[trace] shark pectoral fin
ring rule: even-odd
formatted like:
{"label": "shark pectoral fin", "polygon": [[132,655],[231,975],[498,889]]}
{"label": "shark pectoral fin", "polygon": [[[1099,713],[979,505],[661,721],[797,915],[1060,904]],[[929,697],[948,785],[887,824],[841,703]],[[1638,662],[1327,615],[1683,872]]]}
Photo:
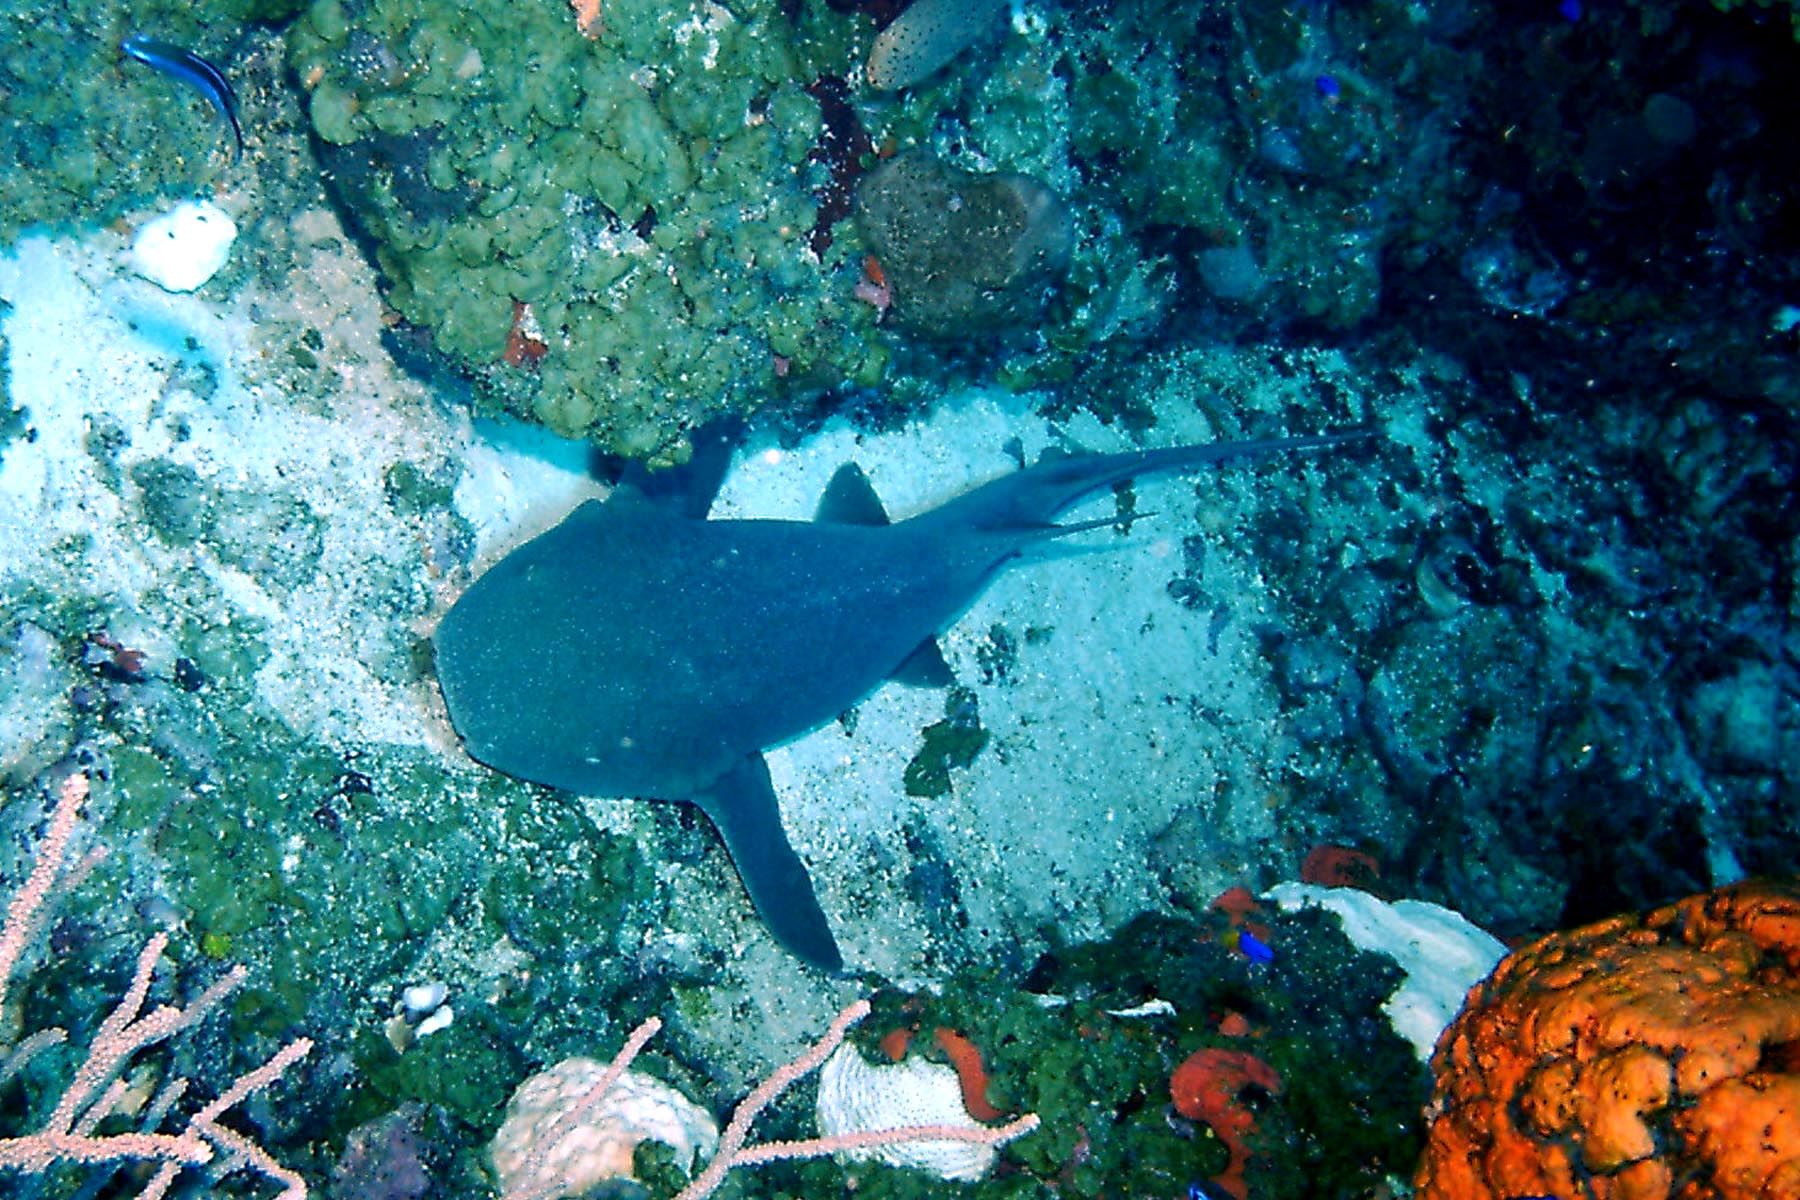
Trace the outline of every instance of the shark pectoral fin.
{"label": "shark pectoral fin", "polygon": [[942,654],[942,650],[935,637],[929,637],[920,643],[901,664],[887,675],[890,681],[910,686],[925,687],[947,687],[954,683],[954,677]]}
{"label": "shark pectoral fin", "polygon": [[809,875],[785,836],[767,767],[760,752],[748,756],[704,792],[690,798],[711,818],[723,839],[754,906],[779,943],[806,963],[833,973],[842,971],[843,959],[815,895]]}

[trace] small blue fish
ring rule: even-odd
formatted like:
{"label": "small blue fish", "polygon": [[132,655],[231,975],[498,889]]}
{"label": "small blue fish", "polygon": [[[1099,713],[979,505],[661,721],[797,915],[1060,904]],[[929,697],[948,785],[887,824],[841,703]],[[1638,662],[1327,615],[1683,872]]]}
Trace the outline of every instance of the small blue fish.
{"label": "small blue fish", "polygon": [[1238,933],[1237,950],[1254,963],[1265,964],[1272,962],[1275,954],[1272,948],[1248,931],[1240,929]]}
{"label": "small blue fish", "polygon": [[240,159],[243,151],[243,138],[238,113],[238,98],[223,74],[209,62],[192,52],[159,40],[133,35],[123,40],[120,47],[124,54],[190,86],[207,98],[231,127],[235,140],[234,163]]}

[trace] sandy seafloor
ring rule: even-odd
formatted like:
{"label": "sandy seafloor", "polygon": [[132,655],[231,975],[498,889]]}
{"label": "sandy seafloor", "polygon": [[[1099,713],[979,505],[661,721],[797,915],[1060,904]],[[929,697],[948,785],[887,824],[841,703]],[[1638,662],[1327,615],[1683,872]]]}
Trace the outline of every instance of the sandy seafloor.
{"label": "sandy seafloor", "polygon": [[[144,652],[155,671],[176,653],[169,631],[180,617],[258,622],[271,655],[256,673],[256,693],[301,738],[378,757],[384,747],[426,748],[458,771],[481,772],[461,754],[432,683],[406,667],[406,653],[471,576],[382,503],[383,473],[400,460],[455,478],[454,507],[477,533],[476,570],[602,488],[587,477],[581,448],[481,422],[400,372],[381,347],[375,281],[323,210],[293,218],[303,258],[274,281],[172,296],[129,271],[120,234],[22,242],[0,262],[11,395],[37,432],[8,449],[0,475],[0,587],[45,589],[91,600],[110,637]],[[1268,594],[1245,518],[1273,490],[1304,511],[1321,577],[1356,565],[1358,517],[1334,481],[1366,475],[1370,456],[1353,448],[1140,482],[1137,508],[1155,514],[1124,533],[1089,532],[1005,573],[942,639],[958,681],[973,689],[990,742],[940,799],[907,798],[901,779],[925,728],[944,716],[943,692],[890,685],[875,692],[854,715],[768,754],[791,839],[808,862],[851,966],[917,980],[973,955],[1024,963],[1050,939],[1093,939],[1172,895],[1226,887],[1273,842],[1304,852],[1278,810],[1282,779],[1308,773],[1307,749],[1281,713],[1256,630],[1283,619]],[[1032,414],[1031,397],[973,393],[946,398],[928,418],[891,433],[863,434],[838,419],[790,450],[755,432],[736,460],[713,514],[805,518],[840,463],[858,461],[897,520],[1007,471],[1051,444],[1106,452],[1136,443],[1085,415],[1056,426]],[[246,553],[287,554],[279,498],[294,498],[319,518],[319,537],[290,549],[318,565],[228,562],[206,544],[171,546],[146,530],[131,465],[161,458],[183,465],[225,492],[269,500],[267,513],[245,517]],[[672,928],[640,930],[642,940],[693,935],[729,947],[742,986],[795,985],[797,972],[751,917],[721,850],[697,864],[663,866]],[[1147,445],[1271,433],[1301,385],[1260,367],[1258,352],[1220,352],[1206,367],[1245,397],[1223,429],[1175,386]],[[0,703],[0,753],[10,774],[25,773],[59,719],[68,675],[9,655]],[[322,332],[326,380],[295,395],[281,366],[298,325]],[[1185,608],[1169,596],[1190,537],[1205,543],[1205,603]],[[1382,398],[1382,436],[1406,440],[1420,401],[1404,394]],[[1308,374],[1333,378],[1358,417],[1364,408],[1347,365],[1321,353]],[[805,1030],[842,989],[814,981],[815,1003],[769,1018]],[[589,806],[602,825],[631,829],[638,804],[597,798]],[[996,626],[1011,631],[1017,656],[998,671],[981,660]],[[922,866],[953,883],[954,896],[908,885]],[[423,620],[396,614],[395,596],[425,597]],[[117,456],[104,465],[94,451],[95,430],[110,430]],[[1108,512],[1108,495],[1067,514],[1071,520]]]}

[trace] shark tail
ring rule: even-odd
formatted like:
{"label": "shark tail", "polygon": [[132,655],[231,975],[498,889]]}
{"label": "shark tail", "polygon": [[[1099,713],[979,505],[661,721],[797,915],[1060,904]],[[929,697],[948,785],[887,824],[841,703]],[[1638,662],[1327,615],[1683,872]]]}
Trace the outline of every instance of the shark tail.
{"label": "shark tail", "polygon": [[1373,431],[1357,431],[1184,446],[1109,454],[1048,457],[991,487],[1004,487],[1005,499],[991,494],[984,499],[989,510],[978,523],[989,529],[1040,532],[1053,536],[1119,523],[1117,517],[1063,526],[1052,524],[1054,516],[1091,492],[1137,476],[1195,469],[1231,459],[1264,456],[1338,447],[1373,438]]}

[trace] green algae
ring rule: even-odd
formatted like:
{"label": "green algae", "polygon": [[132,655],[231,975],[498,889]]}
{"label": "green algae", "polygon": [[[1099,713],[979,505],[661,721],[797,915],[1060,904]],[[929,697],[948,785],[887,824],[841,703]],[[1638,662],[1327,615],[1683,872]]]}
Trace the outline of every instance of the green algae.
{"label": "green algae", "polygon": [[989,742],[991,735],[980,724],[976,696],[970,689],[952,687],[945,695],[945,719],[921,730],[922,744],[903,771],[903,783],[907,795],[922,798],[938,798],[948,794],[952,786],[951,772],[969,766]]}
{"label": "green algae", "polygon": [[[437,350],[476,380],[482,404],[634,457],[680,458],[686,430],[718,413],[752,409],[781,387],[867,376],[880,354],[866,339],[875,314],[832,280],[849,259],[841,246],[820,258],[807,240],[817,218],[810,153],[821,129],[818,103],[801,89],[825,44],[816,16],[789,17],[771,0],[734,5],[609,3],[597,37],[581,36],[566,5],[547,0],[440,8],[396,0],[357,7],[319,0],[289,34],[289,54],[340,198],[373,240],[394,309],[430,334]],[[516,349],[524,337],[542,347],[527,358]]]}
{"label": "green algae", "polygon": [[1018,640],[1003,624],[994,623],[975,649],[975,657],[983,685],[991,685],[1009,681],[1018,663]]}
{"label": "green algae", "polygon": [[[558,961],[591,953],[606,931],[623,926],[627,906],[649,886],[648,868],[632,840],[600,831],[568,800],[526,788],[506,806],[502,818],[508,845],[516,849],[486,875],[484,898],[487,913],[515,943],[538,958]],[[571,914],[579,914],[579,922],[570,922]]]}
{"label": "green algae", "polygon": [[[323,1016],[319,1007],[340,1004],[358,991],[362,979],[395,970],[410,943],[440,926],[463,875],[476,860],[476,848],[460,831],[432,841],[419,837],[414,820],[384,804],[359,773],[266,729],[254,738],[242,731],[235,760],[210,764],[128,745],[117,751],[114,780],[120,826],[144,831],[138,849],[166,867],[170,900],[184,916],[187,928],[210,956],[254,961],[261,967],[244,994],[255,998],[257,1025],[270,1032]],[[384,765],[383,784],[430,795],[442,778],[423,762],[410,768],[398,761]],[[244,754],[245,746],[259,743],[268,748],[254,759]],[[220,700],[236,689],[219,687]]]}
{"label": "green algae", "polygon": [[[274,590],[285,591],[301,585],[316,574],[324,537],[324,521],[302,500],[287,493],[257,488],[227,488],[202,479],[193,468],[170,460],[150,459],[133,464],[128,475],[138,491],[140,509],[146,525],[157,536],[175,546],[204,545],[225,562]],[[95,435],[89,434],[90,449],[98,444]],[[120,481],[114,477],[112,487],[119,491]]]}
{"label": "green algae", "polygon": [[400,1053],[378,1030],[358,1034],[352,1052],[359,1074],[370,1092],[362,1105],[371,1116],[414,1100],[441,1107],[461,1121],[473,1125],[494,1125],[514,1085],[527,1068],[511,1037],[483,1008],[473,1007],[447,1028],[420,1038]]}

